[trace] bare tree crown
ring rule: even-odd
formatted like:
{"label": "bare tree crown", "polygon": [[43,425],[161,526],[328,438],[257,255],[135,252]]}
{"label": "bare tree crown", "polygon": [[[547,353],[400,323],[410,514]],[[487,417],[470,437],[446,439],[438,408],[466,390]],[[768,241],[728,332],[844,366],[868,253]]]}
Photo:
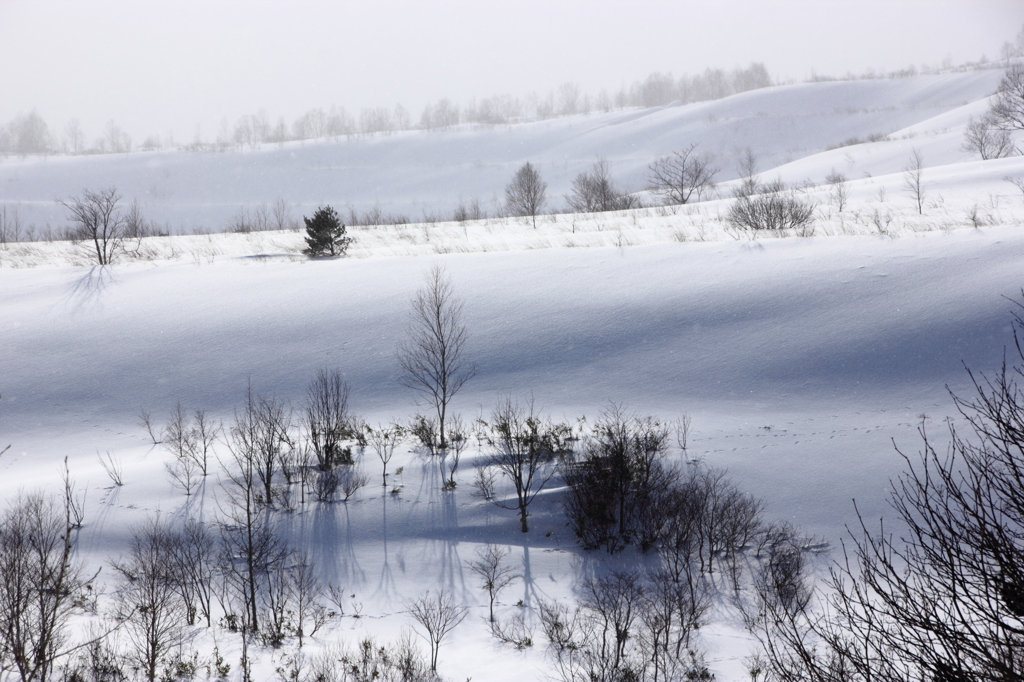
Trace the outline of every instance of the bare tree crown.
{"label": "bare tree crown", "polygon": [[675,151],[669,156],[659,159],[650,165],[649,181],[652,188],[663,196],[666,203],[675,204],[685,204],[693,200],[699,201],[714,188],[714,178],[720,169],[713,165],[710,156],[696,152],[697,143],[693,143],[681,151]]}
{"label": "bare tree crown", "polygon": [[446,447],[445,426],[448,405],[454,396],[475,373],[475,367],[464,357],[468,331],[462,317],[463,303],[455,294],[452,284],[443,267],[435,266],[428,272],[425,283],[412,300],[408,336],[398,346],[397,357],[403,373],[400,380],[403,385],[421,394],[436,410],[439,423],[439,439],[441,447]]}
{"label": "bare tree crown", "polygon": [[542,180],[538,171],[527,161],[516,173],[511,181],[506,187],[506,208],[511,215],[518,216],[529,216],[533,218],[533,225],[536,229],[536,216],[543,208],[546,202],[546,194],[547,184]]}
{"label": "bare tree crown", "polygon": [[93,241],[97,262],[100,266],[111,264],[120,250],[125,237],[126,219],[118,208],[121,196],[114,187],[95,192],[84,190],[82,196],[59,202],[70,211],[72,222],[76,224],[78,234],[82,237]]}

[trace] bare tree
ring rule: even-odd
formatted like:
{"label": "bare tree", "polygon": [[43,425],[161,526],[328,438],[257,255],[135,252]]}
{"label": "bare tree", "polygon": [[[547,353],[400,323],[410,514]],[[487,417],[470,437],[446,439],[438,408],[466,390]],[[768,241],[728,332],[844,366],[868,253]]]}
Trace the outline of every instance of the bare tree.
{"label": "bare tree", "polygon": [[589,172],[585,171],[577,175],[573,181],[570,193],[566,197],[571,209],[576,212],[598,212],[622,210],[635,207],[637,203],[635,197],[621,192],[615,187],[611,178],[609,166],[606,159],[600,157]]}
{"label": "bare tree", "polygon": [[322,471],[327,471],[340,464],[350,464],[352,460],[350,451],[342,447],[342,441],[353,436],[353,418],[348,408],[349,388],[339,370],[320,369],[308,388],[305,410],[305,422],[313,452]]}
{"label": "bare tree", "polygon": [[568,426],[545,424],[535,412],[532,400],[524,407],[510,397],[505,397],[492,413],[489,429],[494,449],[489,461],[514,487],[516,498],[514,505],[510,506],[495,498],[495,504],[505,509],[518,509],[522,533],[528,532],[528,507],[555,473],[557,458],[569,452],[569,438],[573,435]]}
{"label": "bare tree", "polygon": [[81,196],[59,202],[71,212],[71,221],[78,226],[78,232],[83,238],[92,240],[98,264],[102,266],[110,264],[115,260],[122,247],[125,234],[125,220],[118,207],[121,196],[114,187],[94,192],[85,189]]}
{"label": "bare tree", "polygon": [[176,588],[171,531],[156,519],[133,531],[130,553],[126,560],[113,562],[114,567],[123,579],[118,591],[118,615],[125,624],[125,631],[132,646],[131,657],[149,682],[156,682],[159,665],[169,652],[186,641],[187,634],[184,625],[186,615],[184,605]]}
{"label": "bare tree", "polygon": [[185,609],[186,624],[193,626],[200,615],[205,619],[207,627],[212,626],[212,602],[213,598],[216,545],[214,538],[205,524],[198,519],[186,519],[182,530],[171,538],[171,557],[175,584]]}
{"label": "bare tree", "polygon": [[154,429],[151,413],[145,409],[141,409],[139,413],[139,423],[147,432],[153,445],[160,444],[162,433],[158,432]]}
{"label": "bare tree", "polygon": [[831,186],[829,198],[831,202],[840,213],[844,210],[849,198],[849,189],[846,176],[837,172],[833,169],[825,178],[826,182]]}
{"label": "bare tree", "polygon": [[429,592],[406,606],[414,619],[423,629],[422,636],[427,640],[431,650],[431,670],[436,672],[439,649],[444,637],[462,622],[467,613],[466,608],[456,604],[450,593],[440,590],[434,598]]}
{"label": "bare tree", "polygon": [[294,597],[294,630],[297,637],[299,649],[303,646],[304,636],[312,637],[335,615],[323,605],[324,586],[316,573],[315,567],[307,554],[296,554],[296,563],[291,569],[292,592]]}
{"label": "bare tree", "polygon": [[922,182],[923,166],[923,156],[918,148],[914,147],[906,165],[903,170],[904,188],[911,196],[915,202],[919,212],[919,214],[923,214],[923,205],[924,191]]}
{"label": "bare tree", "polygon": [[256,401],[250,391],[245,409],[235,415],[235,423],[231,429],[229,444],[231,459],[224,469],[221,530],[224,558],[228,569],[225,576],[228,587],[238,596],[242,613],[242,624],[250,632],[259,632],[259,598],[264,579],[271,567],[281,561],[286,552],[273,529],[260,466],[267,460],[261,449],[267,435]]}
{"label": "bare tree", "polygon": [[758,177],[758,171],[759,161],[752,149],[748,147],[743,150],[736,162],[736,169],[741,181],[737,186],[733,188],[733,194],[736,198],[747,197],[751,196],[759,192],[760,184]]}
{"label": "bare tree", "polygon": [[66,504],[64,510],[51,499],[38,494],[17,496],[0,519],[0,660],[0,671],[14,670],[23,682],[46,682],[54,671],[55,662],[69,651],[69,623],[76,596],[83,584],[80,569],[73,558],[72,520]]}
{"label": "bare tree", "polygon": [[1007,69],[1000,83],[995,99],[990,108],[989,114],[996,125],[1003,130],[1024,130],[1024,64],[1011,64]]}
{"label": "bare tree", "polygon": [[395,448],[404,436],[404,429],[395,423],[387,426],[380,424],[374,430],[368,425],[364,426],[367,441],[376,453],[383,465],[382,480],[382,486],[387,486],[387,467],[393,455]]}
{"label": "bare tree", "polygon": [[527,161],[515,174],[512,180],[505,188],[506,196],[506,208],[510,215],[517,216],[530,216],[533,220],[533,226],[536,230],[536,217],[546,202],[546,195],[547,183],[542,180],[538,171]]}
{"label": "bare tree", "polygon": [[987,116],[977,120],[971,118],[965,129],[965,138],[962,147],[964,151],[976,153],[984,160],[1003,158],[1014,155],[1017,151],[1012,139],[1010,131],[999,129],[988,115]]}
{"label": "bare tree", "polygon": [[446,448],[445,428],[448,405],[461,388],[475,373],[475,367],[465,359],[468,330],[462,318],[463,302],[456,297],[451,281],[442,266],[436,265],[427,273],[425,286],[413,297],[408,336],[398,346],[397,357],[403,372],[400,383],[424,396],[436,410],[439,426],[439,445]]}
{"label": "bare tree", "polygon": [[194,415],[193,440],[194,447],[190,454],[199,467],[204,477],[208,475],[209,467],[209,457],[212,452],[214,445],[223,427],[221,423],[214,423],[206,416],[205,411],[197,410]]}
{"label": "bare tree", "polygon": [[[781,632],[769,630],[774,640],[765,644],[765,651],[785,664],[770,679],[838,680],[871,681],[924,680],[1019,680],[1024,674],[1024,473],[1024,346],[1020,337],[1024,320],[1014,315],[1016,366],[1004,365],[992,376],[971,375],[975,393],[971,399],[954,396],[962,431],[951,419],[941,445],[921,426],[922,451],[915,457],[904,455],[905,472],[891,483],[890,502],[900,529],[896,534],[882,522],[872,529],[864,519],[843,559],[832,570],[826,588],[828,612],[801,611],[804,600],[799,583],[793,588],[794,558],[783,556],[770,577],[785,588],[778,593],[776,613],[792,610],[809,615]],[[801,675],[793,677],[786,665],[794,667]]]}
{"label": "bare tree", "polygon": [[652,188],[664,196],[665,204],[688,204],[692,198],[701,201],[705,193],[713,189],[715,176],[720,170],[712,164],[711,156],[695,152],[698,143],[691,143],[688,147],[656,161],[649,166],[649,181]]}
{"label": "bare tree", "polygon": [[494,604],[499,592],[506,587],[518,577],[511,566],[504,565],[503,561],[508,556],[509,550],[488,542],[483,548],[478,548],[476,560],[465,562],[467,566],[483,580],[483,588],[488,591],[489,603],[489,622],[495,623]]}
{"label": "bare tree", "polygon": [[1009,182],[1015,186],[1019,190],[1024,194],[1024,176],[1009,176],[1009,175],[1002,178],[1005,181]]}
{"label": "bare tree", "polygon": [[65,125],[63,140],[64,152],[75,155],[79,154],[83,151],[85,143],[85,135],[80,124],[79,120],[76,118],[71,120]]}

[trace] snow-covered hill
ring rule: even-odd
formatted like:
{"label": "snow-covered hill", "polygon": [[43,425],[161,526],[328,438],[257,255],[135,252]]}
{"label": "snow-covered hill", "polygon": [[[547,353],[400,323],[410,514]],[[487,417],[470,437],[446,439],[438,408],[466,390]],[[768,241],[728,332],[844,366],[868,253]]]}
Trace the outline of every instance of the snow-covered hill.
{"label": "snow-covered hill", "polygon": [[[399,382],[395,347],[406,332],[408,306],[429,267],[443,264],[465,306],[470,358],[479,370],[453,404],[467,421],[487,416],[503,395],[529,399],[557,420],[594,419],[612,403],[669,420],[688,413],[694,425],[687,456],[728,470],[739,486],[765,500],[767,518],[787,520],[835,545],[854,521],[853,498],[868,519],[885,514],[888,482],[902,467],[892,442],[913,453],[922,422],[937,434],[953,408],[947,390],[970,392],[964,365],[985,373],[996,369],[1011,338],[1010,315],[1024,285],[1024,195],[1002,177],[1024,175],[1024,159],[980,162],[957,150],[961,127],[998,80],[997,71],[900,80],[787,86],[702,105],[551,121],[509,129],[408,135],[233,154],[142,154],[84,159],[7,160],[1,165],[3,201],[26,206],[94,185],[116,183],[129,198],[137,192],[150,215],[177,224],[223,220],[241,204],[284,196],[296,206],[375,200],[391,210],[452,199],[498,192],[515,166],[526,158],[539,160],[556,192],[599,153],[624,177],[640,177],[649,160],[703,130],[702,147],[724,153],[734,146],[760,148],[768,177],[821,180],[833,167],[850,177],[851,202],[841,213],[828,200],[829,187],[807,188],[801,197],[817,203],[814,236],[778,238],[741,232],[724,222],[730,199],[673,209],[545,218],[536,230],[517,219],[359,229],[351,257],[311,261],[300,255],[301,235],[295,232],[154,238],[131,244],[137,255],[109,268],[91,267],[80,246],[61,243],[0,245],[0,450],[0,496],[58,486],[63,458],[85,494],[85,521],[76,543],[88,566],[97,567],[124,552],[131,527],[157,515],[176,523],[189,514],[212,522],[222,513],[214,480],[189,500],[163,470],[172,457],[138,425],[142,409],[163,425],[177,402],[230,424],[248,389],[300,406],[317,369],[338,368],[351,385],[351,407],[372,425],[424,410]],[[311,646],[376,634],[390,640],[411,623],[404,604],[427,589],[448,589],[473,612],[442,647],[440,672],[449,679],[501,680],[538,679],[552,673],[540,631],[522,652],[493,640],[484,621],[487,596],[464,563],[484,541],[506,544],[520,580],[501,596],[499,611],[507,616],[542,599],[571,597],[581,576],[644,562],[643,556],[582,552],[564,523],[557,487],[537,500],[530,533],[519,534],[515,515],[472,495],[473,470],[487,446],[473,441],[453,492],[443,492],[435,462],[405,445],[389,466],[403,492],[394,496],[377,484],[380,465],[368,450],[360,456],[371,483],[346,503],[309,503],[279,517],[290,540],[309,549],[323,578],[352,595],[340,617]],[[742,680],[751,642],[724,598],[698,637],[719,680]],[[903,190],[901,170],[912,146],[925,157],[923,215]],[[272,679],[285,651],[256,650],[258,679]],[[893,131],[890,141],[822,151],[848,136]],[[96,459],[107,452],[123,465],[124,486],[114,486]],[[218,646],[238,668],[238,638],[219,629]],[[371,189],[389,178],[378,198]]]}
{"label": "snow-covered hill", "polygon": [[735,159],[748,146],[758,156],[761,172],[794,162],[850,140],[893,134],[894,142],[882,143],[885,153],[872,152],[871,161],[861,160],[861,148],[835,150],[827,165],[799,166],[785,173],[787,179],[821,181],[832,166],[852,178],[900,171],[910,143],[901,138],[911,127],[935,118],[954,142],[925,157],[926,166],[969,160],[970,155],[960,151],[958,134],[968,115],[980,111],[978,102],[994,92],[1002,73],[999,69],[898,79],[827,82],[777,86],[710,102],[562,118],[540,122],[488,128],[465,127],[444,131],[409,131],[390,136],[266,147],[257,151],[227,153],[171,151],[89,157],[7,158],[0,161],[0,206],[16,207],[24,224],[60,226],[66,222],[66,210],[54,203],[89,189],[116,186],[128,201],[137,198],[147,219],[171,231],[222,231],[240,210],[283,200],[290,205],[293,220],[325,203],[365,212],[378,205],[386,214],[403,214],[415,222],[427,214],[449,213],[458,203],[475,199],[492,215],[504,200],[504,189],[515,170],[527,160],[535,164],[548,184],[549,208],[562,207],[573,178],[601,157],[607,158],[613,176],[622,188],[633,192],[645,188],[648,164],[658,158],[696,142],[702,152],[713,154],[722,170],[718,180],[736,177]]}

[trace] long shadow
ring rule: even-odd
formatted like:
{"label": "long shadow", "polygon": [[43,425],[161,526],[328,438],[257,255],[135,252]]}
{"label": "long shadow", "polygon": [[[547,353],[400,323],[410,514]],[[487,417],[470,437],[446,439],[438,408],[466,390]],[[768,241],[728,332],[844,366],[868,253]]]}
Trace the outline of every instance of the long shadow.
{"label": "long shadow", "polygon": [[343,561],[343,571],[337,575],[347,581],[346,584],[355,587],[364,585],[366,578],[365,572],[360,565],[356,554],[350,513],[348,505],[344,503],[345,523],[345,532],[344,541],[338,543],[339,547],[338,555]]}
{"label": "long shadow", "polygon": [[466,587],[463,572],[463,567],[458,550],[458,533],[459,529],[455,490],[441,492],[441,525],[443,532],[440,562],[440,579],[441,587],[465,599],[466,593]]}
{"label": "long shadow", "polygon": [[97,302],[102,294],[115,280],[112,269],[108,266],[97,266],[92,267],[80,277],[74,280],[67,294],[63,299],[64,303],[69,304],[77,311]]}
{"label": "long shadow", "polygon": [[390,561],[388,539],[388,516],[387,518],[389,492],[386,487],[382,487],[382,528],[381,533],[383,548],[383,563],[380,577],[378,581],[376,594],[385,596],[390,601],[391,597],[395,594],[395,583],[393,573],[390,565]]}

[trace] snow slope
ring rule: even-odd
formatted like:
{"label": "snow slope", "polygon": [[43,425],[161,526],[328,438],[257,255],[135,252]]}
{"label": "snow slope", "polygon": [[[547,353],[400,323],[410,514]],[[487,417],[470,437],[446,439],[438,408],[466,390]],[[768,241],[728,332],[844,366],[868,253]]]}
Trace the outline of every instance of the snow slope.
{"label": "snow slope", "polygon": [[[370,423],[408,418],[421,408],[399,383],[395,346],[405,332],[408,305],[430,265],[443,264],[464,304],[476,374],[454,404],[466,420],[485,417],[504,394],[527,400],[557,420],[593,422],[611,402],[668,420],[687,412],[694,422],[689,450],[672,456],[727,468],[740,487],[764,499],[768,519],[786,519],[835,546],[855,519],[852,499],[869,520],[886,513],[886,488],[903,464],[892,443],[913,454],[922,422],[937,434],[954,410],[946,389],[970,393],[964,365],[985,373],[997,369],[1011,337],[1010,320],[1024,285],[1024,197],[1001,177],[1024,174],[1022,159],[979,162],[956,157],[944,132],[974,112],[968,105],[927,119],[910,139],[817,153],[778,169],[795,177],[818,177],[832,167],[836,154],[850,154],[872,177],[850,175],[853,200],[842,214],[828,204],[826,187],[805,192],[818,203],[816,237],[776,238],[737,233],[722,222],[726,199],[684,209],[554,218],[535,229],[513,219],[358,231],[353,257],[312,262],[299,256],[300,234],[276,233],[152,239],[136,246],[147,256],[102,269],[87,266],[78,246],[58,244],[0,246],[0,446],[13,445],[0,459],[0,497],[10,499],[21,490],[57,487],[64,457],[86,497],[86,519],[76,541],[83,560],[96,568],[123,552],[133,526],[158,514],[175,522],[187,515],[218,519],[215,480],[189,500],[163,471],[171,453],[152,445],[137,419],[144,408],[162,424],[177,402],[230,423],[248,388],[301,405],[310,379],[320,367],[341,369],[352,389],[351,407]],[[520,652],[495,642],[483,621],[487,597],[464,564],[483,541],[506,544],[521,579],[502,595],[499,607],[506,616],[543,599],[569,598],[581,577],[646,561],[630,551],[614,557],[578,550],[560,512],[557,487],[537,500],[529,534],[519,534],[515,515],[472,496],[473,467],[487,450],[474,440],[453,492],[442,492],[436,465],[408,446],[389,465],[399,496],[379,486],[380,465],[369,451],[360,456],[371,483],[347,503],[309,504],[278,516],[290,539],[309,549],[324,580],[342,587],[350,602],[314,646],[373,634],[392,640],[411,623],[404,604],[427,589],[448,589],[473,612],[441,650],[440,672],[449,679],[502,680],[541,679],[552,672],[538,628],[534,647]],[[745,679],[743,660],[753,645],[724,602],[699,637],[719,680]],[[923,216],[901,192],[900,165],[911,142],[939,164],[925,170],[926,206]],[[892,83],[898,101],[926,103],[962,96],[964,84],[951,77],[945,89],[914,79]],[[124,465],[124,486],[113,486],[96,459],[107,451]],[[284,653],[260,649],[256,678],[272,679]],[[218,645],[237,669],[237,638],[220,630]],[[911,109],[896,108],[875,121],[907,127]],[[397,145],[397,138],[304,149],[323,154],[351,145]],[[285,149],[210,158],[267,158]],[[239,179],[231,191],[243,199],[253,190]],[[46,160],[58,167],[108,160]],[[35,161],[0,166],[22,169],[26,181]],[[502,131],[464,133],[479,141]],[[982,223],[967,228],[972,208]]]}
{"label": "snow slope", "polygon": [[[548,186],[549,208],[562,207],[573,178],[600,157],[607,158],[615,181],[632,192],[644,188],[649,163],[695,142],[701,151],[716,155],[722,181],[736,176],[734,160],[742,148],[753,148],[764,171],[822,151],[850,139],[889,134],[953,111],[954,126],[966,123],[966,116],[955,112],[994,93],[1001,76],[1000,69],[886,80],[827,82],[780,86],[744,93],[718,101],[570,117],[526,124],[429,132],[418,131],[329,142],[267,146],[260,150],[232,153],[171,151],[88,157],[12,158],[0,160],[0,205],[16,208],[25,224],[61,226],[67,214],[54,200],[77,195],[85,188],[116,186],[128,201],[138,199],[147,218],[172,232],[223,229],[240,208],[283,199],[291,205],[293,220],[324,203],[365,211],[374,206],[418,220],[426,213],[448,212],[460,202],[477,198],[492,215],[504,199],[504,187],[518,167],[528,160],[537,165]],[[967,160],[957,141],[950,153],[924,159],[927,165]],[[897,172],[905,162],[906,150],[896,150],[885,172]],[[825,173],[803,171],[792,179],[821,181]],[[837,169],[846,152],[837,149]],[[859,167],[847,175],[859,177]],[[876,163],[872,175],[883,171]]]}
{"label": "snow slope", "polygon": [[[691,413],[695,431],[690,454],[729,469],[741,486],[766,500],[769,518],[787,518],[835,543],[852,520],[852,497],[870,518],[883,512],[886,482],[901,466],[890,439],[913,452],[921,413],[937,423],[952,410],[944,386],[967,390],[962,361],[979,370],[994,369],[1009,338],[1009,301],[1020,288],[1024,235],[1017,226],[889,238],[861,237],[662,244],[648,247],[575,249],[306,262],[236,259],[201,264],[131,265],[107,269],[67,268],[0,269],[4,326],[0,333],[4,439],[15,445],[0,461],[0,490],[6,498],[22,488],[53,487],[63,456],[87,491],[87,521],[78,542],[89,562],[103,562],[123,548],[129,527],[156,513],[217,515],[212,501],[187,503],[162,470],[170,454],[149,445],[136,417],[142,407],[166,416],[178,401],[229,422],[250,381],[255,391],[300,403],[310,377],[320,367],[339,367],[352,387],[354,409],[372,423],[413,414],[412,396],[398,384],[394,347],[404,330],[406,305],[430,263],[443,263],[464,299],[478,375],[459,396],[456,407],[467,417],[486,416],[502,394],[530,397],[558,419],[593,418],[611,401],[666,418]],[[405,492],[396,500],[378,491],[372,454],[364,455],[371,485],[347,505],[314,505],[290,517],[295,539],[307,539],[326,577],[354,593],[369,621],[343,620],[331,637],[364,627],[392,633],[406,622],[400,605],[426,587],[447,587],[466,603],[482,605],[482,594],[461,564],[485,538],[509,543],[528,559],[534,578],[505,597],[566,596],[587,564],[603,557],[577,552],[552,499],[537,515],[527,538],[517,533],[514,516],[470,496],[471,461],[455,494],[441,493],[435,465],[408,451],[391,468],[405,465]],[[512,657],[542,668],[541,646],[529,654],[507,651],[488,641],[483,625],[471,620],[460,629],[442,671],[453,678],[512,679],[480,670],[487,659]],[[734,674],[747,647],[719,643],[710,635],[711,659],[718,670]],[[124,464],[125,486],[112,487],[96,463],[96,453],[110,452]]]}

